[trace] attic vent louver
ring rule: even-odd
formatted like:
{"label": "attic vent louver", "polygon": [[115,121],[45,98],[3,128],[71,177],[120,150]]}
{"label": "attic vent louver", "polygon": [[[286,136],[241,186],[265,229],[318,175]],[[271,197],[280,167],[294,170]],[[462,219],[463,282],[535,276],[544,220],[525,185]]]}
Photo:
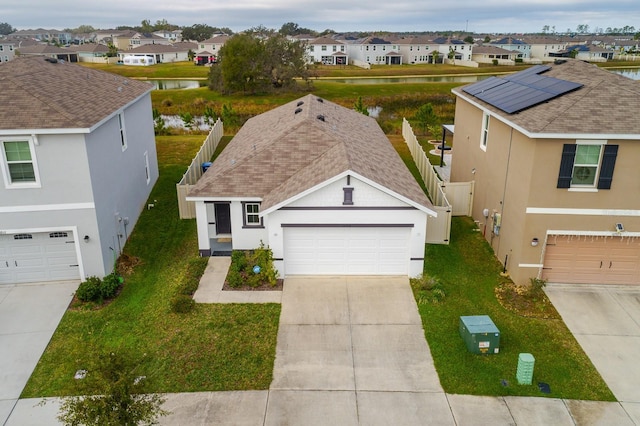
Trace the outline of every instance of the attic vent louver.
{"label": "attic vent louver", "polygon": [[323,103],[323,99],[319,98],[317,98],[317,101],[321,103]]}
{"label": "attic vent louver", "polygon": [[321,114],[320,114],[315,117],[319,120],[324,122],[325,120],[325,116]]}
{"label": "attic vent louver", "polygon": [[298,108],[299,107],[304,104],[304,101],[299,101],[297,104]]}
{"label": "attic vent louver", "polygon": [[296,108],[294,112],[294,114],[297,114],[303,111],[302,110],[301,108]]}

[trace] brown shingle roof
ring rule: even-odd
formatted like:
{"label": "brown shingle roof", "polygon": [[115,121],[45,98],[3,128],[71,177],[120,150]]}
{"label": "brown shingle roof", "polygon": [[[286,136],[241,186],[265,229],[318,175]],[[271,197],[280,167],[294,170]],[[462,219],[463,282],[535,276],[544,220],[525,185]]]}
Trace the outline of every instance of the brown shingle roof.
{"label": "brown shingle roof", "polygon": [[[262,199],[262,210],[268,209],[345,171],[352,171],[373,181],[427,208],[433,207],[374,119],[325,100],[320,102],[316,96],[308,95],[299,99],[252,118],[243,126],[230,143],[189,193],[189,197],[257,197]],[[316,117],[323,116],[324,121]]]}
{"label": "brown shingle roof", "polygon": [[66,62],[52,63],[41,57],[16,57],[14,60],[0,64],[0,130],[31,129],[90,128],[120,108],[125,106],[153,89],[151,84],[130,79]]}
{"label": "brown shingle roof", "polygon": [[454,89],[454,93],[470,98],[495,114],[504,117],[512,123],[531,133],[550,134],[607,134],[640,135],[640,120],[630,119],[640,114],[640,82],[619,75],[578,60],[567,59],[565,63],[551,64],[552,69],[542,75],[584,84],[581,88],[514,114],[508,114],[464,92],[459,88]]}

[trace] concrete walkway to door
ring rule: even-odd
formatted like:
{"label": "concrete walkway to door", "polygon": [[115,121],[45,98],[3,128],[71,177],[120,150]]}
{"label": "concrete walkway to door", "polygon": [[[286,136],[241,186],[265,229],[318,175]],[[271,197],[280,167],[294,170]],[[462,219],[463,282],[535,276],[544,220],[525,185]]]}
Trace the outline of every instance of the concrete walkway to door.
{"label": "concrete walkway to door", "polygon": [[419,424],[427,418],[433,424],[454,424],[444,392],[440,385],[425,338],[420,317],[406,277],[296,277],[287,279],[283,295],[273,380],[270,388],[265,425],[295,424],[317,425],[398,424]]}

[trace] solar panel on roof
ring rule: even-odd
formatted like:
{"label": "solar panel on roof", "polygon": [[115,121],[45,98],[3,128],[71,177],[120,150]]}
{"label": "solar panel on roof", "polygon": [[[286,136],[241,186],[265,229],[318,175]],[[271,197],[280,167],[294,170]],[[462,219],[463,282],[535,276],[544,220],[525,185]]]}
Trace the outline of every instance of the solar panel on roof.
{"label": "solar panel on roof", "polygon": [[562,95],[582,87],[582,84],[546,76],[540,74],[548,71],[551,67],[539,65],[503,78],[494,77],[463,87],[463,91],[507,113],[515,113]]}

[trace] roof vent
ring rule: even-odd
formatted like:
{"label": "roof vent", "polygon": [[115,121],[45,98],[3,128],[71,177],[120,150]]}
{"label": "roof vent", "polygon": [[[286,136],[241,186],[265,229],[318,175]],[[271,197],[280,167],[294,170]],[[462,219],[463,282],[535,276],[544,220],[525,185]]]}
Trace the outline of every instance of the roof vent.
{"label": "roof vent", "polygon": [[57,63],[59,61],[55,58],[51,57],[47,57],[46,56],[45,61],[49,62],[53,64]]}
{"label": "roof vent", "polygon": [[319,120],[324,122],[325,120],[325,116],[321,114],[320,114],[315,117]]}
{"label": "roof vent", "polygon": [[321,103],[323,103],[323,99],[319,98],[317,98],[317,101]]}
{"label": "roof vent", "polygon": [[302,110],[301,108],[296,108],[294,112],[294,114],[297,114],[303,111]]}
{"label": "roof vent", "polygon": [[304,104],[304,101],[299,101],[297,104],[298,108],[299,107]]}
{"label": "roof vent", "polygon": [[563,64],[567,62],[566,60],[556,59],[554,62],[555,65],[559,65]]}

